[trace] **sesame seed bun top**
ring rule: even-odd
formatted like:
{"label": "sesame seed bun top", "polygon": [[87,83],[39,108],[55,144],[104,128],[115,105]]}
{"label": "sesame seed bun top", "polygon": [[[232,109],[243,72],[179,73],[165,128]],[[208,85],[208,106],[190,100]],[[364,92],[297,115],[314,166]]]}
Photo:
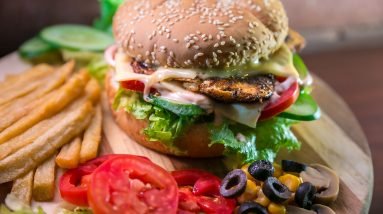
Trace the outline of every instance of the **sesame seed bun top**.
{"label": "sesame seed bun top", "polygon": [[288,31],[288,20],[282,4],[279,0],[129,0],[122,5],[117,12],[114,19],[114,34],[117,42],[127,54],[145,63],[162,66],[186,68],[217,68],[239,66],[254,58],[265,58],[278,49],[283,43]]}

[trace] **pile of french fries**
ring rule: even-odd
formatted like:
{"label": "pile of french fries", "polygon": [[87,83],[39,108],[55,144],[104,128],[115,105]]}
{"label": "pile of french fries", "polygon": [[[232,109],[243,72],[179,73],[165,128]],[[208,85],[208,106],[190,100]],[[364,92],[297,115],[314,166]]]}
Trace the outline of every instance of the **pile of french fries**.
{"label": "pile of french fries", "polygon": [[66,169],[75,168],[80,164],[96,157],[101,139],[102,111],[99,102],[101,90],[97,81],[91,78],[85,69],[75,71],[75,62],[70,62],[58,68],[47,65],[38,65],[23,73],[6,77],[4,81],[0,83],[0,184],[14,181],[11,193],[26,204],[30,204],[33,197],[34,201],[47,201],[52,200],[55,194],[56,166]]}

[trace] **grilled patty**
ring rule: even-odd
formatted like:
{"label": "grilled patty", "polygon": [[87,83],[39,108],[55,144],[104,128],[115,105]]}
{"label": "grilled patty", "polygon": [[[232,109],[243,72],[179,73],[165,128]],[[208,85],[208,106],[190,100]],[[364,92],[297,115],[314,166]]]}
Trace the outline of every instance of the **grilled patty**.
{"label": "grilled patty", "polygon": [[[176,79],[183,83],[184,88],[193,92],[204,94],[218,101],[226,103],[262,103],[270,99],[274,91],[274,85],[275,81],[273,75],[262,75],[258,76],[243,78],[229,78],[225,79],[213,78],[203,80],[201,79]],[[141,63],[135,61],[131,63],[135,73],[145,74],[149,75],[155,72],[155,70],[147,67]]]}
{"label": "grilled patty", "polygon": [[192,82],[187,82],[183,84],[185,88],[189,90],[194,92],[198,92],[206,95],[216,100],[227,103],[262,103],[267,100],[271,97],[274,91],[274,79],[272,75],[264,75],[255,77],[232,79],[234,78],[226,79],[215,79],[199,80]]}

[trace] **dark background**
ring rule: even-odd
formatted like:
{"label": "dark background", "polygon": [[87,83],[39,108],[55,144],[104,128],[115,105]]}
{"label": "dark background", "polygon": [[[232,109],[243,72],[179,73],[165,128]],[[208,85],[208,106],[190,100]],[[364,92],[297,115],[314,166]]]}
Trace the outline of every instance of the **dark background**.
{"label": "dark background", "polygon": [[[367,26],[361,26],[361,18],[356,19],[351,8],[342,15],[335,13],[338,26],[330,22],[332,29],[323,28],[327,23],[320,23],[321,17],[314,17],[310,28],[310,19],[304,20],[294,13],[302,8],[302,1],[290,1],[287,9],[292,21],[292,26],[297,26],[311,42],[308,52],[304,53],[304,58],[310,69],[332,86],[346,101],[359,119],[369,141],[373,157],[375,172],[375,185],[371,213],[382,213],[383,207],[383,146],[382,141],[383,127],[383,47],[379,43],[383,38],[379,33],[383,28]],[[0,0],[0,57],[13,51],[25,40],[34,36],[45,26],[60,23],[78,23],[91,24],[93,20],[98,14],[98,5],[96,0],[11,0]],[[315,5],[311,5],[315,11],[316,16],[326,16],[327,20],[322,17],[323,22],[329,23],[328,11],[333,11],[328,4],[328,10],[322,5],[326,2],[333,5],[334,1],[322,1],[321,7],[322,13],[315,9]],[[343,28],[344,24],[353,25],[347,17],[353,17],[357,22],[357,29],[363,28],[357,32],[352,28]],[[343,41],[348,32],[352,32],[350,37],[357,35],[358,40]],[[370,0],[365,2],[380,4],[381,1]],[[371,17],[366,15],[365,24],[370,22]],[[362,11],[354,14],[368,14],[368,11]],[[319,37],[317,32],[324,32],[325,36]],[[378,14],[374,7],[370,5],[371,11]],[[378,18],[374,17],[374,24],[379,23]],[[333,32],[334,37],[327,36],[328,32]],[[359,2],[354,0],[347,0],[346,3]],[[373,29],[374,35],[370,32],[364,29]],[[376,42],[369,38],[379,38]],[[325,51],[321,47],[326,46]],[[298,3],[296,7],[293,2]],[[306,10],[310,9],[308,4]],[[358,3],[353,6],[358,7]],[[342,46],[338,44],[348,44]]]}

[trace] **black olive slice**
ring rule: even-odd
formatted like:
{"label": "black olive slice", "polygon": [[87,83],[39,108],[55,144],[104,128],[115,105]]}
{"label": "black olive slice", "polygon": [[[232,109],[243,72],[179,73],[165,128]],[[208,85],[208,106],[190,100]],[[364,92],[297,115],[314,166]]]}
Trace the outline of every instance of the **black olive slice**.
{"label": "black olive slice", "polygon": [[248,169],[249,174],[257,180],[261,181],[265,181],[267,178],[272,176],[274,172],[274,168],[273,164],[269,161],[265,160],[258,160],[260,161],[256,161],[251,164]]}
{"label": "black olive slice", "polygon": [[248,214],[252,213],[257,214],[268,214],[268,210],[267,212],[266,208],[259,204],[258,203],[249,201],[250,202],[245,202],[242,204],[241,205],[238,210],[238,214]]}
{"label": "black olive slice", "polygon": [[267,178],[262,187],[262,190],[266,197],[270,200],[276,203],[282,203],[287,200],[292,196],[292,194],[286,186],[280,182],[277,178],[273,177],[268,177],[270,178]]}
{"label": "black olive slice", "polygon": [[245,173],[245,172],[240,169],[236,169],[228,173],[222,181],[221,185],[220,190],[221,195],[225,197],[230,198],[236,197],[240,195],[245,191],[247,183],[247,177]]}
{"label": "black olive slice", "polygon": [[306,170],[306,165],[301,163],[289,160],[282,160],[282,167],[283,171],[288,172],[294,172],[299,173]]}
{"label": "black olive slice", "polygon": [[315,199],[315,195],[317,191],[315,187],[311,183],[307,182],[303,182],[298,188],[295,194],[295,201],[298,206],[307,209],[311,209],[312,206]]}

